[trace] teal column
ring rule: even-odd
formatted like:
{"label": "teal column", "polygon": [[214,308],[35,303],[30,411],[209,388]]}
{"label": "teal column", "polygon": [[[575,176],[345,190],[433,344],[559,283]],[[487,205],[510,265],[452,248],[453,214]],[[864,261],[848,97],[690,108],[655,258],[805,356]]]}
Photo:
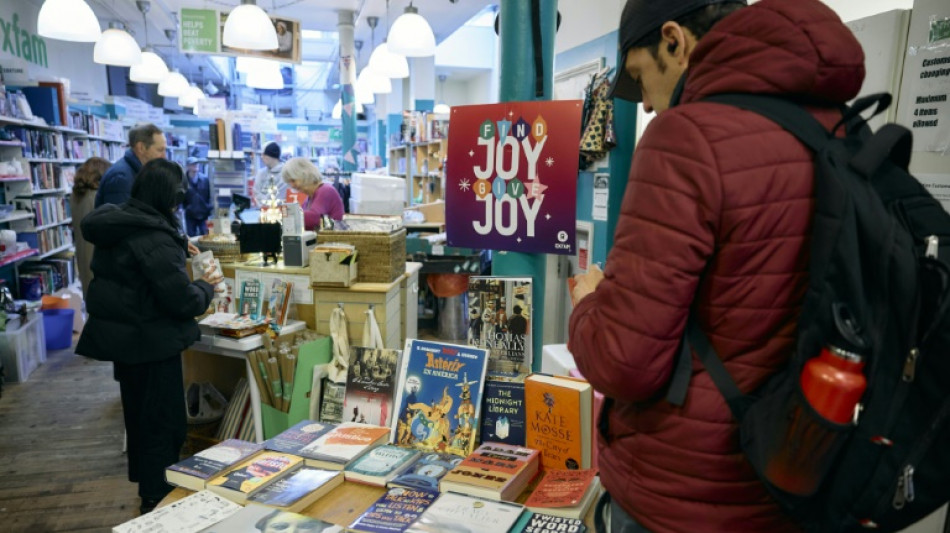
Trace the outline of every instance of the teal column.
{"label": "teal column", "polygon": [[[542,96],[536,96],[536,78],[532,18],[533,1],[509,1],[500,3],[499,23],[500,49],[500,102],[543,100],[550,100],[552,95],[554,48],[556,30],[557,0],[540,0],[541,51],[543,60],[544,92]],[[492,275],[530,277],[533,281],[533,304],[531,320],[533,347],[533,370],[540,370],[543,326],[543,314],[545,310],[546,255],[511,252],[496,252],[492,258]]]}
{"label": "teal column", "polygon": [[341,118],[342,122],[342,171],[356,171],[358,152],[355,148],[357,136],[357,116],[355,100],[356,65],[354,31],[354,11],[338,11],[338,29],[340,48],[340,77],[342,108]]}

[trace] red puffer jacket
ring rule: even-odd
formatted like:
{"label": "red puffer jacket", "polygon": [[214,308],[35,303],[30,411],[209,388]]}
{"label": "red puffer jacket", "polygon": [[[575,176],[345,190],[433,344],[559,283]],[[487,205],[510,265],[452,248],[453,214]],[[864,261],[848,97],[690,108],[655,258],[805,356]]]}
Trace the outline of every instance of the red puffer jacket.
{"label": "red puffer jacket", "polygon": [[[616,400],[609,414],[609,433],[600,443],[600,477],[616,501],[643,526],[655,532],[793,531],[797,529],[770,498],[739,450],[737,425],[704,368],[695,361],[687,401],[681,409],[666,402],[663,397],[694,295],[700,324],[743,392],[755,389],[785,361],[792,348],[797,318],[807,283],[808,248],[813,204],[813,155],[779,126],[753,113],[697,100],[714,93],[743,92],[794,96],[816,104],[840,104],[856,96],[864,77],[863,54],[857,41],[831,10],[816,0],[763,0],[724,19],[702,39],[693,53],[680,104],[654,118],[637,147],[603,283],[577,305],[570,319],[570,348],[581,371],[597,390]],[[838,113],[824,110],[815,115],[830,127]]]}

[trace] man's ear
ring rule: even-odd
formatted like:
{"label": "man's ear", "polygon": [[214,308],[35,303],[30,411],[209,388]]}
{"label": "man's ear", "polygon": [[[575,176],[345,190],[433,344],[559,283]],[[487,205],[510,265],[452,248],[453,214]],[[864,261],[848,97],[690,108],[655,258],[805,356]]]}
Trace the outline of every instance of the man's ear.
{"label": "man's ear", "polygon": [[685,28],[677,23],[672,21],[667,21],[661,28],[661,46],[669,55],[674,60],[682,64],[688,61],[689,56],[695,45],[695,39],[689,29]]}

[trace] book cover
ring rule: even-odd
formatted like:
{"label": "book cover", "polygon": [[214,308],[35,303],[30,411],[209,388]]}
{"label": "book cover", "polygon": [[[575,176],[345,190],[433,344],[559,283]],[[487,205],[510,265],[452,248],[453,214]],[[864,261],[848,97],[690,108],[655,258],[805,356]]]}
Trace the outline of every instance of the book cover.
{"label": "book cover", "polygon": [[524,515],[512,529],[510,533],[542,533],[555,531],[565,533],[586,533],[587,528],[581,519],[560,517],[539,513],[526,511]]}
{"label": "book cover", "polygon": [[165,473],[166,481],[171,484],[193,490],[198,491],[204,488],[206,480],[219,474],[245,460],[262,449],[260,444],[234,439],[229,439],[221,442],[167,468]]}
{"label": "book cover", "polygon": [[585,515],[600,492],[600,484],[594,469],[576,470],[552,470],[544,470],[543,476],[523,505],[531,510],[556,516],[572,518],[581,518]]}
{"label": "book cover", "polygon": [[489,350],[488,373],[509,376],[531,372],[533,359],[531,327],[532,305],[532,282],[530,278],[522,278],[487,276],[473,276],[469,278],[468,293],[469,317],[468,344]]}
{"label": "book cover", "polygon": [[299,457],[275,452],[265,451],[242,463],[232,470],[208,481],[207,488],[232,500],[242,504],[255,492],[261,489],[267,484],[283,477],[301,466],[304,460]]}
{"label": "book cover", "polygon": [[592,388],[585,380],[560,376],[550,376],[542,374],[531,374],[525,381],[526,447],[542,451],[541,461],[543,469],[586,469],[591,467],[591,441],[593,398]]}
{"label": "book cover", "polygon": [[421,489],[416,489],[398,487],[390,489],[372,505],[348,527],[349,531],[368,533],[401,533],[413,524],[421,515],[439,496],[438,492]]}
{"label": "book cover", "polygon": [[342,483],[344,479],[340,471],[333,471],[306,467],[302,467],[286,477],[269,484],[249,498],[249,502],[280,508],[287,511],[298,512],[311,504]]}
{"label": "book cover", "polygon": [[440,491],[452,491],[497,500],[512,501],[517,498],[539,470],[539,452],[532,449],[500,443],[488,442],[483,444],[443,477],[440,483]]}
{"label": "book cover", "polygon": [[311,389],[307,394],[309,405],[309,418],[312,420],[319,420],[321,413],[321,402],[323,394],[323,380],[327,377],[328,373],[329,364],[323,363],[313,366],[313,372]]}
{"label": "book cover", "polygon": [[397,386],[395,419],[392,425],[391,442],[420,449],[424,452],[436,451],[468,456],[475,448],[482,404],[482,395],[488,355],[487,350],[474,347],[408,339],[404,351]]}
{"label": "book cover", "polygon": [[258,320],[261,316],[260,312],[261,310],[261,284],[260,280],[252,279],[242,281],[240,300],[240,315],[249,317],[252,320]]}
{"label": "book cover", "polygon": [[371,348],[352,346],[350,350],[350,355],[343,407],[343,416],[349,421],[390,427],[392,418],[392,405],[399,360],[401,354],[399,350]]}
{"label": "book cover", "polygon": [[480,439],[483,443],[488,441],[501,442],[521,446],[525,446],[525,421],[524,382],[502,381],[489,378],[485,383]]}
{"label": "book cover", "polygon": [[322,396],[320,400],[320,412],[319,421],[338,424],[343,422],[343,404],[345,393],[345,383],[336,383],[328,377],[324,377],[323,384],[321,388]]}
{"label": "book cover", "polygon": [[387,482],[410,466],[420,452],[418,450],[390,445],[384,445],[375,448],[364,454],[344,468],[345,478],[349,481],[361,482],[373,485],[385,486]]}
{"label": "book cover", "polygon": [[263,443],[263,447],[268,450],[296,455],[299,454],[301,449],[315,441],[333,429],[336,425],[316,422],[309,420],[305,420],[298,423]]}
{"label": "book cover", "polygon": [[272,533],[281,532],[334,533],[341,533],[345,530],[340,526],[317,519],[295,513],[261,505],[249,504],[224,520],[201,531],[201,533]]}
{"label": "book cover", "polygon": [[454,533],[466,533],[507,532],[522,514],[523,509],[522,505],[494,501],[453,493],[443,493],[419,518],[407,531],[414,533],[442,533],[450,531]]}
{"label": "book cover", "polygon": [[112,528],[112,533],[195,533],[201,531],[205,528],[225,519],[241,510],[240,506],[218,495],[206,490],[202,490],[165,506],[157,508],[151,512],[143,515]]}
{"label": "book cover", "polygon": [[269,292],[268,298],[264,301],[262,315],[264,319],[278,330],[286,324],[287,317],[292,297],[292,293],[293,283],[279,279],[274,279]]}
{"label": "book cover", "polygon": [[302,448],[299,453],[304,457],[309,465],[334,469],[342,469],[351,461],[374,447],[384,443],[390,434],[388,428],[358,423],[344,422],[312,443]]}
{"label": "book cover", "polygon": [[437,453],[433,452],[423,454],[419,457],[402,473],[394,478],[388,485],[439,491],[439,480],[462,461],[465,457],[446,453]]}

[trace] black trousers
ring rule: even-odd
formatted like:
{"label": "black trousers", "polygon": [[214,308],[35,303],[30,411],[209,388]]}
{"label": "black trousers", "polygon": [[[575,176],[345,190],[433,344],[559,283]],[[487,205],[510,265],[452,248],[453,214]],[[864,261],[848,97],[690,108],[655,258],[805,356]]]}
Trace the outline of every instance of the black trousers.
{"label": "black trousers", "polygon": [[129,480],[139,484],[139,496],[144,499],[161,499],[174,488],[164,481],[164,471],[166,467],[179,461],[179,454],[185,439],[187,425],[181,357],[177,354],[161,361],[134,365],[115,362],[115,374],[119,382],[127,437]]}

